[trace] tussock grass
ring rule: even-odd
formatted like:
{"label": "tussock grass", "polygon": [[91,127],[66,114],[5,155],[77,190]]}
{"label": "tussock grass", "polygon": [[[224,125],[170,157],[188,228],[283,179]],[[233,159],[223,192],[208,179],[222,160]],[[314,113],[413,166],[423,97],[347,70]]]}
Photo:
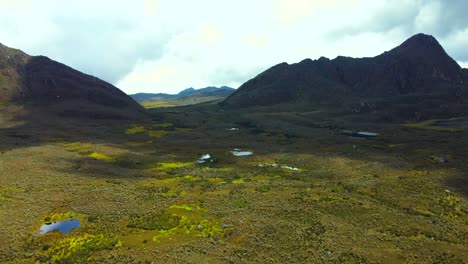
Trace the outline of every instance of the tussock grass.
{"label": "tussock grass", "polygon": [[[140,262],[183,263],[375,263],[387,261],[391,263],[462,263],[468,256],[467,246],[468,200],[462,188],[463,182],[451,183],[453,177],[464,179],[467,138],[463,131],[442,139],[438,131],[384,125],[376,127],[382,137],[370,140],[360,140],[333,134],[334,130],[361,128],[370,124],[326,117],[324,112],[301,115],[285,112],[267,117],[261,113],[221,113],[180,111],[176,109],[156,114],[158,122],[116,127],[104,138],[90,138],[74,134],[70,143],[53,143],[43,142],[1,150],[0,159],[0,222],[5,226],[0,231],[0,262],[79,263],[136,263]],[[55,232],[33,238],[40,225],[48,221],[67,219],[72,216],[79,218],[82,226],[65,235]],[[218,160],[211,168],[196,165],[196,161],[203,153],[209,153]],[[247,157],[234,157],[228,152],[235,148],[253,149],[254,155]],[[261,163],[286,165],[302,169],[298,171],[256,166]],[[146,133],[159,130],[171,133],[147,144],[152,138]],[[434,162],[434,157],[445,157],[448,162]],[[178,127],[193,127],[182,133],[177,133]],[[315,119],[301,126],[302,118]],[[225,130],[231,127],[240,127],[235,133]]]}

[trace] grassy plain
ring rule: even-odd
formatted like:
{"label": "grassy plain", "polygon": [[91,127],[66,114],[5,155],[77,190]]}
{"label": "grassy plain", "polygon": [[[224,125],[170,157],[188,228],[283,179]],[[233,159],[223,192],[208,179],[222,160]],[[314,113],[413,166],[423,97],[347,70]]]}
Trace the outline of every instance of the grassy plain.
{"label": "grassy plain", "polygon": [[[462,129],[452,131],[423,129],[397,124],[374,123],[369,116],[339,114],[327,109],[313,109],[299,113],[284,111],[226,111],[210,104],[200,106],[153,110],[153,120],[145,123],[74,121],[60,120],[55,124],[44,121],[38,124],[29,119],[21,121],[2,118],[0,124],[0,262],[6,263],[465,263],[468,258],[468,132]],[[82,225],[68,234],[52,233],[34,236],[45,222],[71,218],[79,219]],[[378,132],[380,136],[374,139],[358,139],[338,134],[341,129]],[[236,148],[253,150],[253,156],[235,157],[229,152]],[[203,166],[195,162],[204,154],[210,154],[215,160]],[[259,164],[275,164],[300,168],[295,171]]]}

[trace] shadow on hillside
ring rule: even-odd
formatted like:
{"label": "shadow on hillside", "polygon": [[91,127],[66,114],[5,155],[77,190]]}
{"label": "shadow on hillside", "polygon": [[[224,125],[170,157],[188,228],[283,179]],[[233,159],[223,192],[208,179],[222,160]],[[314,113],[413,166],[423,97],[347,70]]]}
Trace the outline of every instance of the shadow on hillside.
{"label": "shadow on hillside", "polygon": [[[143,121],[148,123],[175,123],[180,126],[193,127],[193,131],[170,134],[161,139],[156,139],[154,144],[143,147],[142,150],[157,149],[162,152],[184,154],[196,157],[208,151],[213,152],[225,159],[230,159],[224,154],[235,148],[252,149],[258,156],[273,153],[280,155],[289,153],[309,155],[323,155],[365,162],[388,162],[385,157],[395,160],[384,165],[391,168],[402,169],[410,163],[423,168],[431,156],[439,151],[449,156],[457,157],[458,162],[449,162],[446,166],[458,168],[464,167],[461,161],[467,154],[464,148],[468,143],[467,133],[452,134],[449,138],[445,133],[402,129],[398,126],[380,125],[372,124],[383,137],[369,140],[357,139],[331,133],[335,126],[329,117],[323,118],[314,118],[314,112],[306,115],[290,114],[273,115],[269,113],[263,115],[256,113],[225,112],[218,109],[176,108],[152,112],[152,121]],[[144,142],[150,139],[130,137],[124,132],[132,124],[141,124],[142,121],[59,117],[36,111],[9,121],[18,125],[0,129],[0,151],[60,142],[80,142],[113,145],[128,149],[125,144],[133,140]],[[91,175],[97,171],[106,172],[117,177],[126,177],[107,164],[97,161],[89,163],[87,168],[80,172],[74,169],[76,164],[70,167],[70,172]],[[447,188],[455,190],[468,196],[468,181],[463,174],[446,179]],[[350,124],[341,119],[337,128],[360,127],[360,124]],[[240,131],[228,131],[233,127],[237,127]],[[295,164],[290,164],[300,167],[300,160]],[[437,169],[437,163],[430,166]],[[131,169],[124,166],[119,168]],[[367,125],[365,121],[361,127]]]}
{"label": "shadow on hillside", "polygon": [[80,111],[73,113],[63,109],[58,105],[52,106],[58,108],[57,111],[51,111],[42,107],[27,105],[16,106],[10,105],[0,105],[0,151],[5,151],[13,149],[39,145],[56,142],[96,141],[106,143],[120,144],[124,139],[125,135],[124,131],[129,125],[144,122],[150,122],[150,118],[142,119],[134,119],[95,114],[87,115],[95,110],[91,105],[86,111]]}
{"label": "shadow on hillside", "polygon": [[105,130],[116,126],[138,121],[140,122],[149,118],[148,114],[144,108],[116,87],[98,78],[82,73],[67,66],[42,56],[34,56],[17,62],[13,65],[2,65],[14,73],[15,78],[6,83],[6,94],[2,93],[0,97],[0,150],[39,144],[59,138],[81,137],[102,138],[110,141],[114,141],[114,135],[106,136]]}

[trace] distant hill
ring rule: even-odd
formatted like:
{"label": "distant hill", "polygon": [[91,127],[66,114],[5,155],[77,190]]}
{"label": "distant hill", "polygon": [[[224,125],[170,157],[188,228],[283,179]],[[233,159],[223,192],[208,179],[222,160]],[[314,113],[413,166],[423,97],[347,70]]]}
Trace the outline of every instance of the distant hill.
{"label": "distant hill", "polygon": [[60,63],[43,56],[30,56],[19,50],[10,48],[0,44],[0,102],[24,105],[33,112],[40,110],[66,117],[78,117],[106,119],[139,118],[145,115],[144,109],[122,91],[110,84],[95,77],[80,72]]}
{"label": "distant hill", "polygon": [[162,93],[155,93],[157,94],[151,93],[139,93],[131,95],[130,95],[135,101],[140,102],[147,100],[158,99],[166,99],[175,97],[175,95],[168,94]]}
{"label": "distant hill", "polygon": [[228,108],[241,108],[261,106],[270,106],[278,104],[300,105],[325,104],[346,107],[355,111],[376,111],[383,109],[396,108],[404,104],[408,115],[420,114],[431,108],[442,108],[447,112],[467,111],[466,104],[468,97],[468,70],[460,67],[444,50],[434,37],[423,34],[417,34],[407,40],[399,46],[378,56],[371,58],[353,58],[340,56],[332,60],[322,57],[317,60],[307,59],[295,64],[281,63],[269,69],[243,84],[238,90],[220,104]]}
{"label": "distant hill", "polygon": [[177,94],[170,94],[158,93],[154,94],[148,93],[141,93],[130,95],[132,98],[146,107],[150,108],[157,107],[168,107],[188,105],[212,101],[221,100],[233,93],[236,89],[225,86],[220,87],[208,87],[199,89],[189,88],[182,91]]}

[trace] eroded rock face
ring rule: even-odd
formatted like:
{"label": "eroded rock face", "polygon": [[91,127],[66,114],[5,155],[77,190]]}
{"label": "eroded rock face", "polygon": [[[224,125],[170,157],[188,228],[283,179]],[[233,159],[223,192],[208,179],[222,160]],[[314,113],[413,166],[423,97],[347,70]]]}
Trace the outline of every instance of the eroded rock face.
{"label": "eroded rock face", "polygon": [[70,114],[72,116],[114,118],[118,116],[125,117],[136,117],[144,115],[144,109],[132,99],[116,87],[95,77],[82,73],[67,66],[43,56],[30,56],[20,51],[0,45],[0,100],[52,109],[62,115]]}
{"label": "eroded rock face", "polygon": [[310,102],[315,103],[336,103],[353,98],[376,98],[416,94],[440,94],[454,97],[461,87],[468,87],[467,70],[463,70],[444,50],[434,37],[428,35],[418,34],[407,40],[399,46],[378,56],[371,58],[353,58],[340,56],[332,60],[323,57],[317,60],[308,59],[296,64],[289,65],[285,63],[274,66],[243,85],[221,104],[227,107],[247,107],[259,105],[272,105],[280,103]]}
{"label": "eroded rock face", "polygon": [[19,50],[9,48],[1,44],[0,45],[0,102],[3,102],[17,100],[21,98],[23,94],[22,88],[24,87],[21,77],[24,72],[24,66],[29,60],[31,57]]}

